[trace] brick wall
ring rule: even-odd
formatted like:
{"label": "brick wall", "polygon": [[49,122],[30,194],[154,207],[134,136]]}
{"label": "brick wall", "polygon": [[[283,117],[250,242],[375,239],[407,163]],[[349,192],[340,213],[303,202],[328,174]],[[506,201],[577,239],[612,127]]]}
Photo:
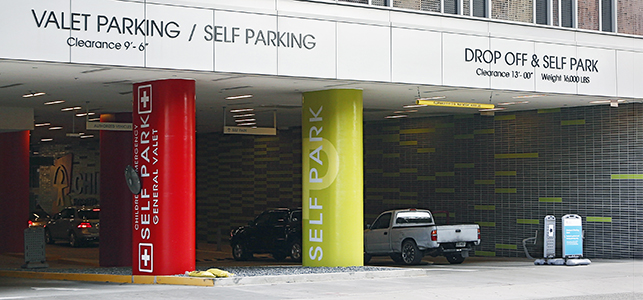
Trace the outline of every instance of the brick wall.
{"label": "brick wall", "polygon": [[533,19],[533,4],[532,0],[491,0],[492,5],[491,14],[493,19],[507,20],[514,21],[531,23]]}
{"label": "brick wall", "polygon": [[578,0],[578,28],[582,29],[595,30],[599,30],[599,0]]}
{"label": "brick wall", "polygon": [[617,7],[618,15],[618,32],[620,33],[638,35],[643,35],[643,1],[639,0],[620,0],[618,3],[618,9]]}

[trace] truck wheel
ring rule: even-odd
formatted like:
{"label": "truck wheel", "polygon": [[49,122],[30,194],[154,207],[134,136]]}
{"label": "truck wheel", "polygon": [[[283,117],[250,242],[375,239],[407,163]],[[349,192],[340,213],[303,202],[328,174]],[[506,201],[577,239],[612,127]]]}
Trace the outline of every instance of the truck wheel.
{"label": "truck wheel", "polygon": [[413,240],[407,240],[403,242],[402,247],[401,257],[404,263],[408,265],[419,264],[422,259],[423,255]]}
{"label": "truck wheel", "polygon": [[451,254],[446,254],[445,256],[449,263],[454,264],[460,264],[466,259],[459,253],[455,253]]}
{"label": "truck wheel", "polygon": [[301,242],[299,241],[297,241],[290,244],[290,255],[292,259],[293,260],[299,262],[303,261],[302,260],[302,249]]}
{"label": "truck wheel", "polygon": [[395,263],[402,263],[405,261],[402,259],[402,255],[399,253],[393,253],[395,254],[391,254],[390,257]]}
{"label": "truck wheel", "polygon": [[283,252],[276,252],[272,253],[273,258],[277,261],[283,261],[287,257],[287,253]]}
{"label": "truck wheel", "polygon": [[249,259],[251,255],[243,244],[236,242],[232,245],[232,254],[234,259],[238,261],[244,261]]}
{"label": "truck wheel", "polygon": [[365,252],[364,251],[364,256],[363,263],[365,264],[369,263],[372,257],[373,256],[369,254]]}

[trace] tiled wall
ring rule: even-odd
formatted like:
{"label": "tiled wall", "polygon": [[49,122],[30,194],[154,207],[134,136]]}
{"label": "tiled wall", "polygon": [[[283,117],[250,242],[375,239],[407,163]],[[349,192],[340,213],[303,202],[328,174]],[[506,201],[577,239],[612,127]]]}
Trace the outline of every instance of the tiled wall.
{"label": "tiled wall", "polygon": [[299,130],[280,131],[278,136],[258,136],[226,135],[215,133],[197,135],[197,240],[215,242],[219,233],[226,242],[231,228],[246,224],[265,209],[280,207],[301,207],[302,188],[301,179],[301,131]]}
{"label": "tiled wall", "polygon": [[[452,116],[369,123],[364,126],[365,184],[365,223],[370,223],[379,212],[387,209],[407,207],[422,207],[436,211],[438,222],[446,222],[447,211],[451,223],[477,223],[481,225],[483,241],[475,255],[524,257],[521,241],[542,229],[544,215],[556,215],[560,229],[560,218],[566,214],[582,215],[585,234],[585,256],[592,258],[617,258],[642,257],[643,191],[643,104],[627,104],[612,109],[608,105],[522,112],[485,117],[477,115]],[[200,240],[214,241],[218,229],[226,236],[231,227],[244,224],[261,211],[270,207],[301,205],[301,139],[299,130],[280,131],[277,137],[227,136],[216,134],[197,135],[197,233]]]}
{"label": "tiled wall", "polygon": [[544,216],[550,214],[560,219],[564,214],[578,214],[583,217],[585,233],[585,255],[589,257],[614,258],[642,257],[643,239],[640,233],[643,214],[643,151],[643,105],[631,104],[612,109],[608,106],[532,111],[486,117],[469,115],[427,119],[414,119],[390,123],[378,123],[365,126],[366,171],[365,213],[370,220],[381,210],[398,207],[415,206],[428,208],[435,211],[450,211],[451,223],[477,223],[481,225],[483,243],[476,255],[524,257],[521,241],[542,229]]}

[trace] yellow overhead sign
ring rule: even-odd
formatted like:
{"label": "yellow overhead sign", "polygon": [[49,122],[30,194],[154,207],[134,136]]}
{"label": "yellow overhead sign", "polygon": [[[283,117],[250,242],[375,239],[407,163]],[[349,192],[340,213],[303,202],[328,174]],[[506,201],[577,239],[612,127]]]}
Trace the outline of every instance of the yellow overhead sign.
{"label": "yellow overhead sign", "polygon": [[493,109],[495,106],[492,104],[469,103],[461,102],[440,101],[438,100],[426,100],[418,99],[415,104],[422,105],[436,106],[451,107],[469,108],[486,109]]}

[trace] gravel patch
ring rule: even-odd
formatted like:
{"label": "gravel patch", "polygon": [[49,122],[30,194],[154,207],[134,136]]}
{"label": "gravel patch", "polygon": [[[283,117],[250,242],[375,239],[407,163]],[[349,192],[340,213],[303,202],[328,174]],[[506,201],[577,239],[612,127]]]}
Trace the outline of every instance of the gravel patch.
{"label": "gravel patch", "polygon": [[[238,277],[270,276],[291,275],[316,274],[333,273],[349,273],[362,272],[385,271],[390,271],[398,268],[384,267],[356,266],[357,267],[313,267],[291,266],[273,266],[251,267],[220,267],[212,266],[205,268],[201,267],[196,270],[204,271],[210,268],[217,268],[231,273]],[[41,272],[62,273],[94,274],[111,275],[132,275],[132,271],[131,267],[115,267],[113,268],[87,268],[71,269],[67,268],[21,269],[2,269],[0,270],[21,271]],[[184,274],[178,274],[175,276],[188,276]]]}

